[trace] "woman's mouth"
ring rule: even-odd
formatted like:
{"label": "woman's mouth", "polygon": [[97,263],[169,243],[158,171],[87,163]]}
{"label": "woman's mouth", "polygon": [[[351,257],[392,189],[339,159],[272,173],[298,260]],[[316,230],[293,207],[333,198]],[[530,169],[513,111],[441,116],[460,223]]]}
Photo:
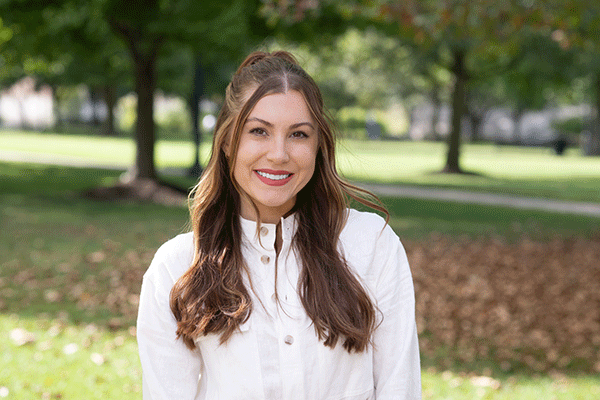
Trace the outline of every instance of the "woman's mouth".
{"label": "woman's mouth", "polygon": [[289,181],[294,174],[286,171],[270,171],[268,172],[264,170],[256,170],[254,171],[260,180],[264,183],[271,186],[278,186],[283,185]]}

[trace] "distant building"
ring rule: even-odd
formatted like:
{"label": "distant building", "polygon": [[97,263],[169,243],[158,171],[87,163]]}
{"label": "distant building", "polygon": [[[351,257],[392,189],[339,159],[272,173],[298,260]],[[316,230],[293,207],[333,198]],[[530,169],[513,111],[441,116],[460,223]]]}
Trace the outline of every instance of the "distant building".
{"label": "distant building", "polygon": [[[576,106],[562,106],[558,108],[526,112],[520,117],[519,121],[515,121],[513,111],[507,108],[498,108],[490,109],[486,114],[476,133],[478,138],[501,143],[515,143],[527,145],[538,145],[550,143],[558,138],[558,134],[552,127],[552,121],[573,118],[581,118],[588,119],[591,115],[591,107],[587,105],[578,105]],[[414,109],[411,115],[411,124],[409,130],[409,137],[413,140],[430,140],[439,137],[444,138],[449,134],[451,113],[449,106],[443,105],[437,114],[430,103],[425,103]],[[469,117],[465,116],[462,122],[462,135],[467,139],[473,136],[473,127]],[[437,121],[432,121],[437,117]]]}

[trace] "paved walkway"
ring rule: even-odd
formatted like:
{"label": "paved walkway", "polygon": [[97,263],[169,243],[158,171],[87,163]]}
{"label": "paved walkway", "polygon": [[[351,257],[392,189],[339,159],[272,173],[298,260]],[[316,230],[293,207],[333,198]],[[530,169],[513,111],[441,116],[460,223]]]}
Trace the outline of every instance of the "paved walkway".
{"label": "paved walkway", "polygon": [[[575,202],[496,194],[465,191],[449,189],[426,188],[420,187],[359,183],[358,185],[379,195],[387,196],[425,199],[474,204],[499,206],[529,210],[538,210],[561,213],[600,217],[600,203]],[[123,165],[119,166],[90,162],[85,158],[69,156],[41,154],[26,152],[0,150],[0,161],[21,162],[27,162],[44,164],[119,170],[124,170],[128,167]],[[169,170],[169,174],[182,173],[182,170]]]}
{"label": "paved walkway", "polygon": [[564,201],[507,195],[474,192],[449,189],[426,188],[418,187],[372,184],[361,183],[358,185],[379,195],[388,196],[451,201],[463,203],[500,206],[520,209],[539,210],[553,212],[600,217],[600,204],[595,203]]}

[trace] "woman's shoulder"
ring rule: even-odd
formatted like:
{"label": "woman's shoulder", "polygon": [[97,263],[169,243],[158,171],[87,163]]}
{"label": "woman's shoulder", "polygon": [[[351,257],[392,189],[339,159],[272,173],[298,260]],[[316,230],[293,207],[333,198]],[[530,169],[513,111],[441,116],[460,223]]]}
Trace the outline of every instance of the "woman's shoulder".
{"label": "woman's shoulder", "polygon": [[348,209],[346,225],[340,236],[340,250],[347,261],[366,282],[376,282],[384,276],[392,258],[400,263],[399,250],[403,248],[397,235],[380,215],[370,212],[364,212]]}
{"label": "woman's shoulder", "polygon": [[152,261],[148,269],[145,274],[145,279],[151,278],[155,279],[175,281],[186,272],[190,266],[193,259],[194,246],[193,239],[193,232],[189,232],[178,235],[161,245],[156,252]]}
{"label": "woman's shoulder", "polygon": [[346,223],[340,235],[340,241],[347,251],[352,251],[353,249],[362,253],[366,252],[370,253],[377,250],[399,241],[398,237],[388,224],[384,218],[377,214],[370,212],[359,211],[354,209],[348,209]]}
{"label": "woman's shoulder", "polygon": [[371,236],[376,235],[374,239],[387,230],[391,230],[391,229],[384,218],[377,214],[372,212],[358,211],[359,210],[349,208],[347,211],[347,218],[345,226],[341,234],[350,234],[354,236]]}

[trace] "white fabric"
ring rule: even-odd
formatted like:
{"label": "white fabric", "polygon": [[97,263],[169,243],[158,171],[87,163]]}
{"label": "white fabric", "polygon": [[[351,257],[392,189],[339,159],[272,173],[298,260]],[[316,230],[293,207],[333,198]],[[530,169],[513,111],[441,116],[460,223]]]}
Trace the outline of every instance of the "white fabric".
{"label": "white fabric", "polygon": [[[262,223],[262,233],[256,236],[256,222],[242,219],[243,239],[243,253],[250,270],[253,287],[253,311],[248,321],[223,345],[219,345],[219,335],[211,334],[198,338],[196,351],[189,351],[181,340],[175,340],[176,322],[169,307],[169,294],[174,283],[190,266],[193,255],[193,235],[189,233],[177,236],[160,247],[143,279],[137,327],[138,346],[143,370],[143,395],[145,400],[174,400],[303,399],[352,400],[421,399],[420,364],[414,310],[414,292],[411,274],[405,252],[398,238],[384,220],[375,214],[349,210],[348,221],[340,237],[340,250],[382,312],[382,321],[375,331],[373,347],[364,352],[348,354],[340,340],[334,350],[319,343],[314,329],[300,302],[296,289],[299,275],[298,261],[290,245],[296,228],[294,215],[282,220],[283,245],[278,260],[274,249],[275,225]],[[275,268],[278,268],[277,291],[279,302],[275,300]]]}

